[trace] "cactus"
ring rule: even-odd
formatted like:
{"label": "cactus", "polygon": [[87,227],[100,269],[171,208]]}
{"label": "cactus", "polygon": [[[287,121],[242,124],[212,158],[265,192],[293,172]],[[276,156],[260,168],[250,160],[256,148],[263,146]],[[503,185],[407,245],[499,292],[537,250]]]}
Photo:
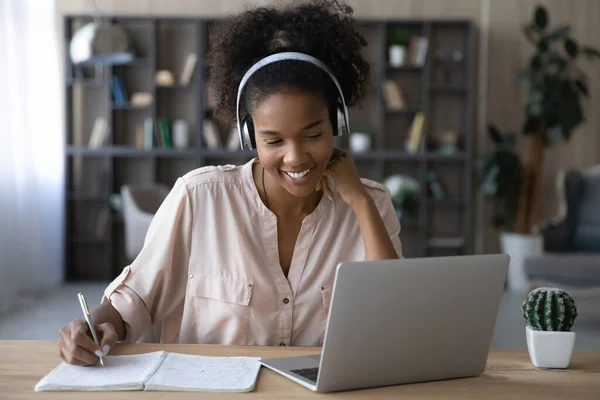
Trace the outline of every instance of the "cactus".
{"label": "cactus", "polygon": [[535,330],[542,331],[570,331],[578,314],[576,305],[572,296],[564,290],[556,288],[540,287],[530,292],[522,305],[522,315],[528,326]]}

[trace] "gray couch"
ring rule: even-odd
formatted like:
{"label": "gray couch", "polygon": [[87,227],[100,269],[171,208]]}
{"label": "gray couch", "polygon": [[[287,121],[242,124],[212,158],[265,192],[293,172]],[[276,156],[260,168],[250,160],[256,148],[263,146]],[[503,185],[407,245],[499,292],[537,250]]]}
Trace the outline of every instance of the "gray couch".
{"label": "gray couch", "polygon": [[573,290],[583,289],[587,294],[591,288],[597,288],[600,295],[600,164],[598,166],[581,171],[562,172],[557,179],[557,187],[560,198],[560,209],[558,217],[554,220],[540,225],[539,229],[544,239],[544,251],[542,255],[528,257],[524,263],[524,271],[530,282],[532,288],[541,285],[554,285]]}

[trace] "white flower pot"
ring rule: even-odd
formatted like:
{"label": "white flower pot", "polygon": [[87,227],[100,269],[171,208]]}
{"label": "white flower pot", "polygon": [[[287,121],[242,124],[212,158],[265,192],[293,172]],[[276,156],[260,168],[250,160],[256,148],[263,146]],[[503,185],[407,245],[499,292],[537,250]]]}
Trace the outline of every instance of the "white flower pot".
{"label": "white flower pot", "polygon": [[391,45],[389,48],[389,60],[390,66],[395,67],[399,67],[405,64],[406,51],[406,47],[399,45]]}
{"label": "white flower pot", "polygon": [[351,151],[357,153],[364,152],[370,149],[372,140],[370,135],[363,133],[358,132],[350,134],[350,138],[349,145]]}
{"label": "white flower pot", "polygon": [[539,255],[543,254],[543,237],[540,235],[528,235],[504,232],[500,234],[500,242],[502,252],[510,256],[510,262],[507,280],[508,289],[512,291],[525,292],[529,290],[528,280],[524,270],[524,262],[527,257]]}
{"label": "white flower pot", "polygon": [[526,325],[526,340],[530,358],[534,366],[541,368],[557,368],[564,369],[568,368],[573,350],[576,334],[570,331],[537,331]]}

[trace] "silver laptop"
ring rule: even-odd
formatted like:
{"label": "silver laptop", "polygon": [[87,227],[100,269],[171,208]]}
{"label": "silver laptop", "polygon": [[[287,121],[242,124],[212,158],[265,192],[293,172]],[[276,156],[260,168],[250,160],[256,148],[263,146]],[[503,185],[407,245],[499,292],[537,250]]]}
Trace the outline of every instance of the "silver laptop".
{"label": "silver laptop", "polygon": [[502,254],[492,254],[341,263],[337,266],[329,315],[321,355],[260,360],[263,365],[314,391],[327,392],[477,376],[484,372],[499,306],[508,270],[509,256]]}

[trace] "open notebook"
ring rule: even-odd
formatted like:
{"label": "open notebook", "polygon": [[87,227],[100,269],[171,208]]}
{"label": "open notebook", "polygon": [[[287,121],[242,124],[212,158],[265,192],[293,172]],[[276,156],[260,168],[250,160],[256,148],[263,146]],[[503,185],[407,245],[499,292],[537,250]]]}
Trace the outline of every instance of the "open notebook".
{"label": "open notebook", "polygon": [[240,392],[253,391],[260,366],[260,357],[208,357],[159,351],[150,353],[134,355],[108,356],[104,358],[104,367],[100,365],[86,367],[74,366],[63,362],[39,381],[35,387],[35,391],[118,391],[122,390],[189,391]]}

